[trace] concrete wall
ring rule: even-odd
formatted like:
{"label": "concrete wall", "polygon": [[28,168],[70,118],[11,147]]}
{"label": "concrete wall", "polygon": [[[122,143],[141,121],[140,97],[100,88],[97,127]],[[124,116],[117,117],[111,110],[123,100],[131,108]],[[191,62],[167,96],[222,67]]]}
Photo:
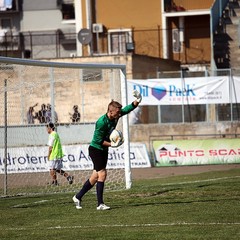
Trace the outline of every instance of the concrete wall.
{"label": "concrete wall", "polygon": [[53,30],[56,31],[57,29],[72,28],[76,28],[71,26],[62,24],[62,13],[60,7],[62,6],[58,6],[56,0],[43,0],[39,1],[31,0],[24,0],[23,3],[23,7],[21,23],[21,29],[20,27],[21,32],[34,31],[38,32],[39,31]]}
{"label": "concrete wall", "polygon": [[[8,148],[15,147],[43,146],[46,146],[48,141],[48,134],[46,130],[46,125],[28,125],[26,126],[9,126],[7,129],[7,144]],[[64,145],[89,143],[92,139],[95,123],[90,123],[88,124],[76,124],[72,125],[68,124],[62,124],[57,127],[57,131],[61,137],[61,141]],[[0,127],[0,147],[3,148],[5,141],[4,134],[5,130],[4,127]]]}
{"label": "concrete wall", "polygon": [[42,10],[47,10],[58,9],[61,7],[57,5],[58,0],[43,0],[39,1],[29,0],[24,0],[23,3],[23,11]]}

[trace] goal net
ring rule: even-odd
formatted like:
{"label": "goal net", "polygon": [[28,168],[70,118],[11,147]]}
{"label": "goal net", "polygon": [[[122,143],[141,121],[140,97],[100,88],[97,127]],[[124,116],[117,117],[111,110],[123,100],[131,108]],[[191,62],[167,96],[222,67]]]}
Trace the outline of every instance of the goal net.
{"label": "goal net", "polygon": [[[31,60],[0,57],[0,88],[1,94],[0,107],[1,111],[0,120],[0,187],[2,196],[9,195],[74,191],[78,191],[82,184],[89,176],[92,170],[92,162],[88,155],[88,146],[92,138],[96,120],[107,111],[108,103],[113,99],[121,102],[123,106],[127,104],[125,70],[125,65],[87,63],[83,64]],[[115,190],[131,187],[131,175],[129,157],[128,125],[127,116],[123,116],[116,127],[123,130],[125,141],[124,145],[119,148],[109,148],[108,173],[108,178],[106,182],[106,190]],[[58,175],[58,186],[52,186],[47,157],[48,153],[48,134],[46,130],[46,124],[49,120],[56,123],[56,129],[60,136],[65,156],[63,170],[74,176],[74,182],[71,186],[63,176]]]}

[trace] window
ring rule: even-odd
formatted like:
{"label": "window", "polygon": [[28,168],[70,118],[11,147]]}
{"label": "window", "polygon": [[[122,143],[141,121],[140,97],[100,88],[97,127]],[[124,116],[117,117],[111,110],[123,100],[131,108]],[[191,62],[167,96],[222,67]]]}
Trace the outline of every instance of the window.
{"label": "window", "polygon": [[102,69],[83,69],[82,71],[83,81],[86,82],[98,81],[102,81],[103,80],[102,75]]}
{"label": "window", "polygon": [[13,0],[9,1],[11,0],[7,1],[6,0],[4,1],[0,1],[0,12],[18,12],[19,10],[19,3],[18,1],[20,0]]}
{"label": "window", "polygon": [[172,32],[172,45],[173,53],[179,53],[183,50],[181,48],[180,35],[180,31],[177,29],[173,29]]}
{"label": "window", "polygon": [[62,10],[62,16],[64,20],[71,20],[75,19],[75,15],[74,0],[63,0],[62,7],[61,12]]}
{"label": "window", "polygon": [[0,50],[4,49],[5,50],[9,49],[14,50],[18,49],[19,37],[19,33],[16,28],[12,26],[12,19],[10,18],[0,18]]}
{"label": "window", "polygon": [[[3,46],[5,49],[5,44],[7,41],[11,41],[11,35],[12,23],[10,18],[0,18],[0,43],[1,45],[4,44]],[[10,33],[10,37],[9,35]]]}
{"label": "window", "polygon": [[233,103],[231,107],[231,104],[216,104],[217,117],[217,121],[231,121],[231,120],[235,121],[239,121],[240,119],[240,104],[236,103]]}
{"label": "window", "polygon": [[114,29],[108,31],[108,52],[111,54],[125,54],[128,50],[127,46],[131,43],[133,43],[132,38],[132,33],[131,29]]}
{"label": "window", "polygon": [[1,18],[0,21],[0,29],[12,29],[12,22],[10,18]]}

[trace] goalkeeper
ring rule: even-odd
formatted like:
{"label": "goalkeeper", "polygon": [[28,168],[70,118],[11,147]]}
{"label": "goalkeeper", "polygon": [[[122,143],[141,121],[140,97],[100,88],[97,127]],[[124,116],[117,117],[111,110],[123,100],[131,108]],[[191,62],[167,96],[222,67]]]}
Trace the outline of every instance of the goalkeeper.
{"label": "goalkeeper", "polygon": [[97,203],[97,210],[107,210],[111,208],[104,204],[103,197],[104,185],[107,175],[107,171],[106,169],[108,157],[108,148],[111,147],[115,148],[121,146],[124,140],[120,138],[116,143],[110,142],[109,138],[110,134],[115,128],[118,122],[119,118],[131,112],[138,106],[142,99],[141,95],[138,91],[134,90],[133,95],[136,99],[131,104],[124,107],[118,102],[112,100],[108,106],[107,113],[103,115],[97,120],[92,140],[89,147],[89,156],[91,157],[93,164],[93,171],[90,177],[84,184],[81,189],[73,198],[75,204],[77,209],[82,209],[81,202],[84,195],[96,184]]}

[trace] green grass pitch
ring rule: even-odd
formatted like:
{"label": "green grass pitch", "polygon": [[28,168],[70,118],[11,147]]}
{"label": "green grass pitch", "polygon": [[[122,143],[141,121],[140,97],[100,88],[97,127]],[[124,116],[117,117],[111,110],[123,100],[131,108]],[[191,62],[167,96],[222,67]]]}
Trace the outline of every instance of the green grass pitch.
{"label": "green grass pitch", "polygon": [[113,208],[108,211],[97,211],[95,191],[91,192],[86,195],[82,204],[84,209],[77,210],[72,201],[73,193],[56,194],[0,198],[0,240],[6,240],[16,239],[21,240],[42,240],[101,239],[117,239],[121,240],[128,239],[136,240],[141,239],[157,240],[162,239],[177,239],[186,240],[201,239],[208,240],[240,239],[240,170],[235,169],[226,171],[204,173],[193,175],[175,176],[163,178],[133,181],[132,189],[112,192],[104,192],[105,203]]}

